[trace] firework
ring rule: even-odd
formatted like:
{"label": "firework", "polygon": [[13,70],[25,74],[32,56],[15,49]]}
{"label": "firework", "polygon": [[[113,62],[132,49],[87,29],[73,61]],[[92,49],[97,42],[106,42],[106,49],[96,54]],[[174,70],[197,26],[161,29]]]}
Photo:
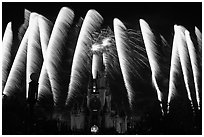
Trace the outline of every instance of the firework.
{"label": "firework", "polygon": [[202,35],[200,31],[196,26],[195,28],[195,32],[197,39],[198,44],[200,53],[202,52]]}
{"label": "firework", "polygon": [[199,94],[200,92],[199,85],[199,81],[201,80],[200,76],[201,76],[200,74],[197,57],[196,50],[196,49],[191,39],[190,34],[188,30],[185,30],[185,36],[186,40],[189,53],[190,57],[190,59],[192,66],[193,74],[194,82],[195,86],[196,96],[198,107],[199,110],[200,108],[200,98]]}
{"label": "firework", "polygon": [[[158,48],[156,44],[156,39],[154,35],[149,26],[144,20],[140,19],[140,23],[142,34],[144,41],[144,43],[146,48],[147,54],[149,61],[150,66],[152,73],[152,81],[155,88],[157,92],[158,98],[159,101],[162,102],[162,96],[161,92],[157,83],[157,78],[160,73],[160,67],[159,67],[160,65],[158,61],[159,57],[159,53]],[[164,114],[162,105],[160,102],[162,113]]]}
{"label": "firework", "polygon": [[103,59],[102,57],[102,53],[100,53],[101,48],[100,45],[96,44],[95,44],[93,45],[92,46],[92,50],[94,53],[93,52],[92,63],[92,73],[93,79],[96,79],[97,77],[97,73],[101,71]]}
{"label": "firework", "polygon": [[[99,46],[98,51],[102,54],[103,58],[103,63],[106,74],[110,77],[114,79],[114,73],[121,73],[120,70],[119,63],[118,59],[117,52],[115,44],[114,34],[112,30],[108,27],[105,29],[101,29],[100,32],[94,32],[92,35],[92,45],[97,45]],[[93,53],[93,50],[92,51]]]}
{"label": "firework", "polygon": [[[41,46],[40,41],[40,37],[38,23],[38,14],[36,13],[31,13],[30,17],[29,26],[30,27],[28,39],[27,56],[27,70],[26,68],[27,74],[26,72],[27,80],[27,93],[28,93],[28,85],[31,80],[30,77],[32,73],[36,73],[37,75],[37,80],[38,80],[40,72],[42,67],[43,59]],[[27,95],[26,93],[26,97],[28,97],[28,94]]]}
{"label": "firework", "polygon": [[127,44],[125,40],[127,37],[125,32],[126,28],[124,25],[119,19],[115,18],[114,21],[114,28],[115,38],[116,46],[118,54],[119,62],[120,62],[120,66],[122,73],[123,78],[128,95],[129,102],[130,106],[132,106],[133,90],[130,84],[130,83],[129,79],[130,80],[129,76],[131,72],[131,69],[130,71],[129,66],[132,64],[129,64],[129,59],[128,61],[126,57],[129,56],[126,51],[127,50],[126,47],[127,49]]}
{"label": "firework", "polygon": [[66,47],[65,42],[67,38],[68,34],[68,32],[73,21],[74,15],[73,11],[68,8],[64,7],[60,10],[60,11],[55,22],[50,38],[47,50],[46,59],[45,61],[49,79],[50,79],[51,87],[53,95],[55,105],[62,105],[65,99],[66,95],[66,91],[64,91],[62,84],[63,84],[61,80],[61,74],[60,76],[62,66],[63,56],[65,45]]}
{"label": "firework", "polygon": [[177,36],[178,38],[177,34],[178,35],[175,29],[177,27],[175,26],[174,25],[174,30],[175,32],[173,41],[173,45],[171,59],[170,71],[169,86],[168,101],[168,106],[167,111],[169,114],[169,106],[170,102],[176,95],[176,85],[177,75],[179,75],[179,70],[181,70],[180,60],[179,58],[178,49],[177,44],[178,46],[177,38],[178,40]]}
{"label": "firework", "polygon": [[76,95],[76,91],[79,91],[80,85],[81,87],[82,80],[84,77],[86,69],[87,71],[86,64],[87,66],[88,53],[91,49],[91,34],[100,28],[101,24],[102,24],[103,20],[102,16],[96,11],[94,10],[89,10],[86,15],[83,23],[81,29],[78,39],[74,55],[73,60],[71,71],[70,81],[68,91],[68,96],[66,102],[67,105],[68,103],[73,96],[75,93]]}
{"label": "firework", "polygon": [[38,23],[40,36],[40,40],[43,56],[43,57],[45,61],[46,52],[47,48],[51,33],[53,25],[53,23],[43,16],[42,15],[38,15]]}
{"label": "firework", "polygon": [[52,95],[50,82],[47,71],[45,63],[46,57],[46,52],[48,44],[50,37],[53,24],[48,19],[41,15],[39,15],[38,18],[39,29],[40,35],[40,39],[42,51],[44,59],[43,65],[41,70],[39,79],[38,96],[38,100],[40,101],[45,98],[47,99],[47,97],[51,97],[51,98],[53,102],[53,95]]}
{"label": "firework", "polygon": [[192,79],[193,79],[191,74],[192,74],[190,59],[188,49],[186,43],[185,34],[184,34],[186,29],[185,28],[181,26],[178,26],[177,25],[176,30],[178,34],[178,49],[181,65],[182,70],[184,78],[184,80],[187,92],[188,98],[191,102],[191,105],[194,110],[193,102],[192,98],[191,91],[194,91],[194,86],[192,86]]}
{"label": "firework", "polygon": [[13,34],[11,26],[11,22],[10,21],[7,25],[3,38],[2,46],[3,52],[2,65],[3,63],[2,68],[2,92],[4,89],[4,87],[6,83],[12,64],[12,60],[11,57],[12,57],[11,53],[13,42],[12,43],[13,39]]}
{"label": "firework", "polygon": [[23,81],[25,81],[26,72],[26,68],[27,50],[28,39],[29,31],[29,27],[28,27],[19,47],[11,69],[5,86],[3,93],[8,96],[14,95],[20,89],[23,84]]}
{"label": "firework", "polygon": [[29,10],[25,9],[24,12],[24,22],[20,27],[18,31],[18,37],[20,41],[21,41],[29,25],[29,21],[31,12]]}
{"label": "firework", "polygon": [[[198,48],[198,52],[197,52],[199,63],[200,69],[202,65],[202,35],[200,31],[196,26],[195,28],[195,32],[197,40]],[[201,81],[200,80],[200,82],[201,82]]]}

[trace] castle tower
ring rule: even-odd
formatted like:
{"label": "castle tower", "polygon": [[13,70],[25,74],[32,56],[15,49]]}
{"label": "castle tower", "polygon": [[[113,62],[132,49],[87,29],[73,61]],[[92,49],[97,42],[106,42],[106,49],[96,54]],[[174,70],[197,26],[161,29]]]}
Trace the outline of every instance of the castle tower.
{"label": "castle tower", "polygon": [[89,81],[87,97],[87,106],[90,112],[89,119],[90,128],[94,126],[96,127],[97,126],[100,131],[102,124],[102,117],[101,115],[103,111],[103,109],[105,105],[106,99],[108,102],[107,106],[110,107],[110,97],[108,99],[108,96],[110,96],[109,91],[107,83],[107,79],[104,65],[103,56],[103,50],[100,49],[101,44],[95,44],[93,45],[92,46],[92,54],[93,52],[92,61],[92,76]]}

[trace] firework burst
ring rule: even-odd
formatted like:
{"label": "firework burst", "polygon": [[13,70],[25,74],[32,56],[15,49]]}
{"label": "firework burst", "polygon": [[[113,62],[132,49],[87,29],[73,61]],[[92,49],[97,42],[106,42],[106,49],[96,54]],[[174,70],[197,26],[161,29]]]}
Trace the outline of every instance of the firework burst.
{"label": "firework burst", "polygon": [[130,106],[132,106],[132,102],[133,92],[132,85],[131,87],[129,80],[129,76],[131,71],[128,67],[132,64],[129,64],[129,62],[126,57],[127,56],[128,56],[126,51],[127,49],[127,44],[125,40],[127,37],[125,31],[126,30],[127,30],[123,23],[118,19],[116,17],[114,20],[114,28],[115,38],[116,46],[118,54],[119,61],[120,63],[120,67],[122,72],[123,78],[125,85],[125,86],[127,90],[129,102]]}
{"label": "firework burst", "polygon": [[[162,101],[162,94],[160,90],[159,86],[157,82],[157,79],[161,72],[160,64],[159,63],[158,59],[160,58],[158,48],[156,43],[156,39],[154,35],[149,26],[144,20],[140,19],[140,23],[142,34],[144,40],[144,44],[146,48],[147,54],[149,61],[150,66],[152,73],[152,81],[155,88],[157,92],[158,99],[161,103]],[[162,105],[160,102],[162,113],[163,114],[164,114]]]}
{"label": "firework burst", "polygon": [[[170,74],[169,83],[168,104],[167,112],[169,113],[169,106],[170,102],[176,95],[176,85],[177,75],[179,75],[179,70],[181,70],[180,60],[179,58],[178,49],[177,45],[178,45],[177,39],[178,35],[177,37],[178,33],[177,35],[176,30],[175,30],[174,30],[175,32],[174,36],[173,45],[171,59]],[[175,25],[174,28],[175,29]]]}
{"label": "firework burst", "polygon": [[60,9],[60,11],[55,22],[50,38],[47,50],[46,58],[45,62],[47,71],[48,72],[48,76],[50,80],[52,92],[53,94],[54,103],[57,107],[59,104],[59,106],[63,105],[66,97],[66,92],[63,88],[62,76],[63,74],[61,69],[63,64],[63,62],[62,64],[63,58],[66,40],[68,36],[68,32],[73,21],[74,15],[73,11],[71,9],[64,7]]}
{"label": "firework burst", "polygon": [[40,42],[40,36],[38,24],[38,14],[36,13],[31,13],[30,18],[29,25],[30,27],[28,39],[27,56],[27,66],[26,70],[27,82],[27,92],[26,97],[28,97],[28,86],[31,80],[30,77],[32,73],[36,73],[37,75],[37,80],[38,80],[41,69],[42,68],[43,60],[42,50]]}
{"label": "firework burst", "polygon": [[2,47],[2,55],[3,53],[2,64],[3,64],[2,67],[2,92],[4,89],[4,87],[6,83],[12,64],[12,60],[11,57],[12,57],[11,53],[13,42],[12,43],[13,39],[13,34],[11,26],[11,22],[10,21],[7,25],[3,38]]}
{"label": "firework burst", "polygon": [[39,29],[40,35],[40,39],[41,45],[43,56],[44,61],[43,64],[40,74],[39,80],[38,95],[38,99],[39,101],[44,100],[42,99],[49,100],[46,98],[51,98],[51,102],[53,102],[53,95],[51,90],[51,86],[47,71],[45,63],[46,57],[46,52],[48,45],[48,44],[50,37],[53,24],[48,19],[41,15],[39,15],[38,18]]}
{"label": "firework burst", "polygon": [[99,29],[103,21],[103,19],[102,17],[97,11],[93,10],[89,10],[86,15],[82,25],[80,33],[78,39],[74,55],[72,64],[70,80],[68,91],[68,96],[66,102],[66,104],[68,104],[71,98],[75,95],[78,90],[79,92],[80,87],[83,82],[82,80],[88,76],[87,71],[88,71],[87,66],[91,63],[87,61],[90,60],[88,55],[91,50],[91,34]]}
{"label": "firework burst", "polygon": [[192,109],[194,109],[193,99],[192,98],[192,94],[191,92],[195,91],[194,86],[192,86],[192,80],[193,82],[192,73],[190,59],[188,49],[186,43],[185,35],[185,31],[186,29],[184,27],[180,26],[176,26],[176,30],[178,34],[178,51],[180,59],[181,65],[182,70],[185,84],[187,92],[188,98],[191,102]]}
{"label": "firework burst", "polygon": [[43,57],[45,61],[46,53],[46,52],[48,44],[50,37],[52,31],[53,23],[43,16],[42,15],[38,15],[38,23],[40,36],[40,40],[43,56]]}
{"label": "firework burst", "polygon": [[29,32],[29,28],[28,28],[22,40],[18,50],[15,58],[11,69],[5,86],[3,93],[4,94],[8,96],[14,95],[21,87],[21,86],[25,84],[22,82],[26,81],[26,68],[27,50],[28,38]]}
{"label": "firework burst", "polygon": [[201,79],[201,75],[199,69],[198,61],[196,51],[197,51],[191,39],[190,34],[188,30],[185,30],[185,36],[186,40],[189,53],[190,57],[190,59],[192,66],[193,74],[194,82],[195,86],[196,96],[197,101],[198,109],[200,109],[200,92],[201,90],[199,86],[199,83]]}

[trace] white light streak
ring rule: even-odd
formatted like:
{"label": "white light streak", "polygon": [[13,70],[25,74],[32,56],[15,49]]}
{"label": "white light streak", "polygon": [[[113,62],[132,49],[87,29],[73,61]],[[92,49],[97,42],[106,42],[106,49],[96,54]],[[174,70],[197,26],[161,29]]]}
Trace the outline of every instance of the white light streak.
{"label": "white light streak", "polygon": [[119,19],[115,18],[114,21],[114,29],[116,45],[117,50],[118,54],[119,62],[120,62],[120,66],[122,73],[123,78],[128,95],[128,98],[130,106],[132,107],[133,91],[133,90],[130,84],[129,77],[131,70],[129,68],[130,65],[126,57],[127,56],[128,56],[126,52],[125,52],[127,45],[127,44],[124,39],[125,37],[126,39],[126,35],[125,33],[126,27],[124,25]]}
{"label": "white light streak", "polygon": [[[152,73],[152,81],[155,88],[157,92],[158,99],[161,103],[162,102],[162,95],[158,85],[157,82],[156,78],[157,78],[160,73],[160,67],[159,67],[160,65],[158,61],[159,55],[156,43],[156,39],[148,24],[142,19],[140,19],[140,25],[145,46],[146,47],[147,55],[149,60],[150,66]],[[163,109],[161,104],[160,102],[162,112],[164,115],[163,110]]]}
{"label": "white light streak", "polygon": [[66,91],[64,90],[62,85],[60,71],[61,73],[61,64],[64,50],[63,50],[66,45],[65,44],[68,34],[68,32],[73,21],[74,16],[74,12],[70,9],[65,7],[62,7],[60,11],[55,22],[50,38],[47,50],[46,59],[45,61],[49,79],[50,79],[51,87],[53,95],[55,105],[63,105],[66,97]]}
{"label": "white light streak", "polygon": [[192,87],[193,88],[195,88],[191,86],[191,73],[190,60],[187,47],[185,38],[185,34],[184,34],[186,29],[184,27],[180,26],[175,26],[175,30],[176,32],[174,33],[178,33],[177,37],[178,45],[178,51],[180,59],[182,71],[183,72],[184,80],[187,92],[188,98],[191,102],[191,105],[194,110],[193,102],[191,101],[193,101],[191,95],[191,91],[193,91]]}
{"label": "white light streak", "polygon": [[178,73],[179,75],[179,70],[181,70],[180,59],[179,60],[178,47],[177,48],[178,43],[177,41],[178,37],[177,39],[178,35],[177,37],[178,34],[175,29],[175,25],[174,27],[174,31],[175,31],[173,42],[173,45],[171,59],[170,71],[169,86],[168,101],[168,106],[167,111],[169,114],[169,105],[171,100],[175,97],[176,93],[176,81],[177,79],[176,80]]}
{"label": "white light streak", "polygon": [[190,34],[188,30],[185,30],[185,36],[186,40],[189,53],[190,57],[191,65],[192,65],[193,75],[195,87],[196,94],[196,98],[198,106],[198,109],[200,109],[201,101],[200,103],[200,98],[199,94],[201,90],[199,88],[199,83],[201,79],[201,75],[199,69],[197,56],[196,49],[191,39]]}
{"label": "white light streak", "polygon": [[46,97],[51,97],[52,99],[51,101],[53,102],[53,95],[51,90],[51,86],[47,71],[45,62],[46,62],[45,60],[47,60],[46,57],[46,53],[48,45],[48,44],[50,37],[53,25],[51,21],[48,20],[48,19],[41,15],[39,15],[38,18],[38,22],[40,35],[40,39],[42,51],[44,60],[43,64],[40,74],[39,80],[38,93],[38,100],[40,101],[44,99],[49,99]]}
{"label": "white light streak", "polygon": [[102,17],[97,11],[93,10],[89,10],[86,15],[83,23],[81,29],[78,39],[74,55],[73,60],[71,71],[70,81],[68,91],[68,96],[66,101],[66,105],[77,91],[79,92],[79,88],[81,83],[82,83],[83,76],[82,74],[84,70],[86,70],[85,64],[87,63],[88,56],[87,54],[91,47],[90,43],[91,45],[90,35],[94,32],[99,29],[103,21],[103,19]]}
{"label": "white light streak", "polygon": [[12,64],[12,58],[11,60],[12,54],[11,56],[12,51],[11,53],[13,42],[13,34],[11,26],[11,22],[10,21],[7,25],[3,38],[2,47],[2,92],[4,89],[4,87],[6,83],[8,77]]}
{"label": "white light streak", "polygon": [[28,39],[29,31],[29,27],[28,27],[19,47],[10,72],[4,89],[3,93],[8,96],[12,96],[13,95],[17,92],[18,92],[18,89],[20,89],[22,85],[22,82],[26,80],[26,68],[27,50]]}
{"label": "white light streak", "polygon": [[41,46],[40,41],[40,37],[38,23],[38,14],[36,13],[32,13],[30,14],[29,27],[30,27],[29,32],[28,40],[27,55],[27,62],[26,66],[27,66],[26,72],[27,80],[26,79],[27,85],[27,92],[26,96],[28,99],[28,90],[29,84],[31,81],[30,77],[32,73],[36,73],[37,75],[37,80],[38,80],[40,72],[42,67],[43,59]]}

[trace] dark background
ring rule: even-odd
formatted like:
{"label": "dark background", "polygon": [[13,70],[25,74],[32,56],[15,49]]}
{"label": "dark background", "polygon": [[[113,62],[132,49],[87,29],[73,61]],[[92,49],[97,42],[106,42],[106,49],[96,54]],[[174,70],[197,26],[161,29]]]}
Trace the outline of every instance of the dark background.
{"label": "dark background", "polygon": [[[17,37],[18,29],[23,23],[24,19],[24,9],[41,14],[50,20],[54,23],[61,8],[64,7],[69,7],[74,11],[76,19],[80,17],[84,18],[86,14],[89,9],[94,9],[102,15],[104,19],[104,25],[107,25],[113,28],[113,19],[118,18],[124,23],[127,28],[133,28],[139,30],[139,19],[145,19],[153,29],[162,34],[166,38],[169,43],[172,43],[173,34],[174,34],[173,28],[174,24],[182,25],[187,28],[191,32],[193,32],[196,25],[202,31],[202,2],[179,2],[173,3],[165,2],[161,3],[157,2],[152,3],[126,2],[93,2],[95,3],[87,2],[83,3],[81,2],[77,2],[73,3],[69,2],[51,2],[47,3],[41,2],[35,3],[31,2],[25,3],[20,2],[16,3],[6,2],[2,2],[2,34],[4,33],[6,26],[8,22],[12,21],[12,25],[14,33],[14,37],[18,38]],[[181,96],[177,101],[180,103],[173,101],[176,105],[175,110],[172,110],[172,114],[173,120],[171,117],[169,126],[165,129],[169,129],[168,134],[176,134],[171,131],[177,131],[182,134],[186,133],[189,134],[189,129],[193,129],[193,121],[186,119],[192,116],[189,108],[185,108],[182,106],[188,107],[191,105],[187,104],[186,97]],[[156,95],[148,94],[148,97],[145,93],[152,93],[152,87],[148,86],[152,83],[148,81],[145,83],[151,83],[148,85],[141,85],[140,88],[145,90],[144,96],[138,95],[137,101],[139,105],[135,110],[138,111],[140,110],[143,111],[147,110],[152,117],[148,118],[153,121],[154,125],[158,125],[158,122],[152,112],[157,111],[151,106],[157,106],[157,110],[161,108],[155,103]],[[24,120],[24,118],[20,109],[13,107],[9,110],[14,118],[12,119],[10,115],[4,114],[8,119],[4,119],[6,124],[4,127],[8,125],[8,129],[13,129],[18,130],[20,124],[23,125],[18,121],[20,115]],[[118,94],[120,88],[116,82],[116,85],[113,85],[117,94],[116,98],[123,95]],[[183,125],[179,126],[178,122],[181,121]],[[12,125],[17,125],[12,128],[9,127]],[[19,115],[14,115],[17,111]],[[182,87],[186,87],[183,84]],[[16,101],[12,101],[18,104]],[[16,121],[12,120],[16,118]],[[199,123],[201,120],[199,117]],[[183,127],[180,129],[177,127]],[[201,133],[199,128],[199,134]],[[11,134],[11,131],[8,132]],[[10,119],[10,123],[8,122]]]}
{"label": "dark background", "polygon": [[139,29],[139,19],[145,19],[153,29],[157,30],[160,33],[168,40],[173,36],[173,25],[175,24],[182,25],[188,29],[188,30],[193,31],[196,25],[201,31],[202,23],[202,2],[161,2],[163,3],[157,2],[142,2],[144,3],[138,2],[57,2],[29,2],[25,3],[21,2],[14,3],[8,2],[2,2],[2,26],[3,34],[5,29],[6,25],[9,21],[12,21],[14,26],[13,27],[14,30],[18,30],[19,26],[23,23],[24,17],[24,9],[28,9],[32,12],[36,12],[43,15],[49,19],[54,22],[61,8],[65,6],[71,8],[75,12],[75,16],[84,18],[86,14],[89,9],[95,9],[103,16],[105,25],[109,25],[112,29],[113,19],[118,18],[124,23],[127,28],[132,28]]}

